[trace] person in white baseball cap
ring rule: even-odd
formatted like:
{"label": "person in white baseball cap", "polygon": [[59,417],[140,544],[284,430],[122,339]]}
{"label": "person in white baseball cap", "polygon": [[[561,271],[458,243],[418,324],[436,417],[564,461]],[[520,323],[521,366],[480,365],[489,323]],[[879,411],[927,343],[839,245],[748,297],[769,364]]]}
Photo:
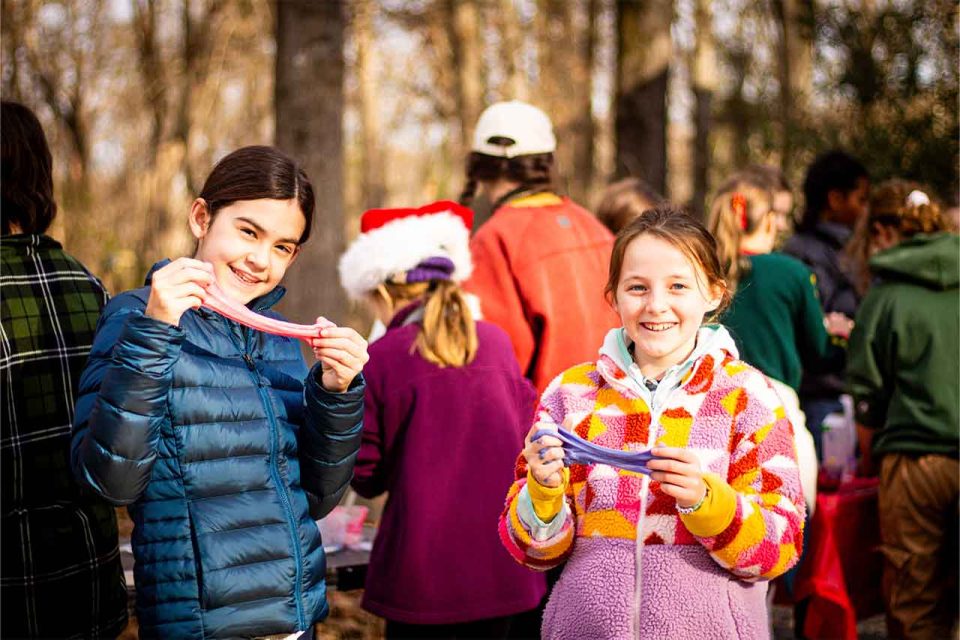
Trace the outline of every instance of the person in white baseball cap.
{"label": "person in white baseball cap", "polygon": [[608,329],[617,326],[618,319],[602,298],[614,236],[591,212],[557,193],[554,184],[554,154],[558,144],[549,117],[537,107],[517,100],[493,104],[481,114],[474,132],[472,150],[467,161],[465,187],[459,202],[482,210],[484,203],[492,203],[490,218],[476,227],[470,246],[474,261],[474,272],[464,287],[479,297],[484,317],[504,329],[511,339],[520,368],[541,392],[553,377],[573,365],[596,358],[595,344],[601,344]]}

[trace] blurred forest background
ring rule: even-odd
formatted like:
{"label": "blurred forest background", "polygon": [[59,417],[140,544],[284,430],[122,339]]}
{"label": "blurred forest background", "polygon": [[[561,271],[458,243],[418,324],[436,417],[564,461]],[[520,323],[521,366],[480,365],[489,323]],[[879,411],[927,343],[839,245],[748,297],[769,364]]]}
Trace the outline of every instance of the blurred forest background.
{"label": "blurred forest background", "polygon": [[60,214],[51,233],[116,291],[140,285],[148,266],[161,257],[183,255],[193,249],[185,214],[214,162],[239,145],[276,144],[303,162],[318,191],[318,228],[286,283],[297,293],[286,302],[286,312],[298,321],[312,320],[319,311],[340,322],[350,316],[335,275],[336,261],[365,207],[411,205],[459,195],[473,124],[486,104],[514,97],[532,102],[550,113],[559,136],[558,165],[562,190],[591,207],[606,184],[618,177],[637,174],[674,201],[701,210],[712,186],[737,167],[756,161],[782,166],[798,193],[805,167],[817,152],[840,145],[859,156],[877,180],[894,174],[926,182],[943,199],[955,203],[958,188],[958,3],[950,0],[827,0],[298,0],[2,0],[2,94],[34,108],[44,124],[54,152]]}

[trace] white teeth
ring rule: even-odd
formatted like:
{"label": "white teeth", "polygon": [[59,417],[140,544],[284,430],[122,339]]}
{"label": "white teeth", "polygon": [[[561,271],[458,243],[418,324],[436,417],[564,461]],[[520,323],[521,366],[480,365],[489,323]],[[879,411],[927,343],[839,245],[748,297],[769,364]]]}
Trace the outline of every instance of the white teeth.
{"label": "white teeth", "polygon": [[653,331],[663,331],[668,329],[672,327],[674,323],[642,323],[642,326],[647,329]]}
{"label": "white teeth", "polygon": [[252,278],[246,274],[239,271],[235,269],[231,269],[235,276],[240,280],[245,283],[250,284],[256,284],[258,281]]}

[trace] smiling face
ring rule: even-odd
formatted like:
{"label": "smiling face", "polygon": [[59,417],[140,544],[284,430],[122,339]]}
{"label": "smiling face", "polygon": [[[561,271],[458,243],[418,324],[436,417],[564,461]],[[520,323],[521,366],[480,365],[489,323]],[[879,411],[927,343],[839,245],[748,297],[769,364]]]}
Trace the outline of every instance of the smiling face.
{"label": "smiling face", "polygon": [[299,240],[305,228],[305,218],[296,199],[284,200],[268,199],[242,200],[220,209],[212,219],[203,200],[198,199],[193,205],[190,215],[190,228],[199,243],[194,258],[212,263],[218,285],[232,299],[243,304],[269,292],[280,282],[287,269],[293,262],[299,250]]}
{"label": "smiling face", "polygon": [[721,301],[723,291],[710,291],[703,273],[678,247],[652,234],[647,233],[636,237],[626,248],[614,299],[614,308],[618,313],[627,334],[634,343],[634,359],[645,377],[657,378],[667,369],[681,362],[688,357],[695,347],[697,333],[706,314],[717,308]]}

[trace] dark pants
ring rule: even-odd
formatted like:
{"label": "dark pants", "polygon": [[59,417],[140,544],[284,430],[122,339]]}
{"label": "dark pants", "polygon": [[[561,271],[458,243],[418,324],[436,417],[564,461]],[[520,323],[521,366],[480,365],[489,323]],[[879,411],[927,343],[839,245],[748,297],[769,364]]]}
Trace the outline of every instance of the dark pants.
{"label": "dark pants", "polygon": [[883,455],[880,468],[879,511],[884,565],[883,588],[887,614],[888,632],[891,638],[950,638],[958,618],[957,579],[957,552],[960,488],[960,463],[954,458],[941,455],[914,456],[894,453]]}
{"label": "dark pants", "polygon": [[504,640],[510,637],[510,633],[513,616],[506,616],[462,623],[429,625],[410,624],[386,620],[385,638],[390,639],[428,639],[432,640],[447,639],[451,640],[466,639],[491,639]]}

